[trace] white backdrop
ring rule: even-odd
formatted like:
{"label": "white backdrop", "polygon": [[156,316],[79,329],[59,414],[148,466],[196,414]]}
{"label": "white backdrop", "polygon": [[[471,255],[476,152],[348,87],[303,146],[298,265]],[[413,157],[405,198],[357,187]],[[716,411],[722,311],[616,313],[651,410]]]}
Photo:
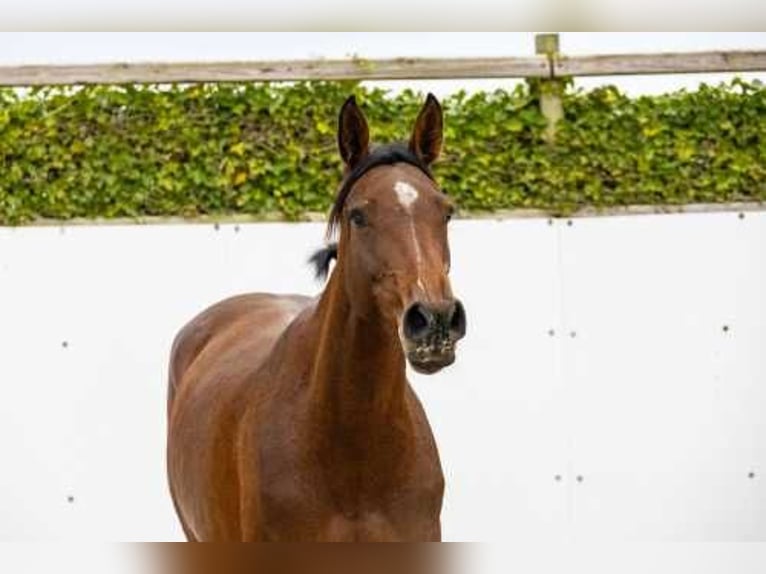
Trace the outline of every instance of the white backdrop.
{"label": "white backdrop", "polygon": [[[728,540],[766,540],[766,212],[606,217],[567,220],[525,219],[455,221],[452,233],[453,284],[468,310],[469,332],[453,368],[432,377],[411,375],[435,430],[448,482],[442,528],[446,539],[502,542],[509,539]],[[181,537],[166,488],[164,459],[166,366],[170,344],[179,327],[207,304],[243,291],[318,292],[305,260],[323,238],[323,224],[256,224],[0,228],[0,540],[173,540]]]}

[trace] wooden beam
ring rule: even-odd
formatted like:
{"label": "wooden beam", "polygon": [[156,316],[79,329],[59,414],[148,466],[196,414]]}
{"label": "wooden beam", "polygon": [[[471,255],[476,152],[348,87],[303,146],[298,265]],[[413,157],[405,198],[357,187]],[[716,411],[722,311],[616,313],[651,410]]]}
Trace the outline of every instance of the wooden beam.
{"label": "wooden beam", "polygon": [[645,54],[621,55],[581,56],[574,57],[558,56],[554,63],[554,72],[556,76],[576,76],[640,75],[731,72],[766,71],[766,50],[759,51],[745,51]]}
{"label": "wooden beam", "polygon": [[[80,65],[22,66],[0,66],[0,86],[21,86],[136,83],[144,84],[261,81],[457,79],[551,77],[547,58],[541,55],[533,57],[505,58],[461,58],[443,59],[401,58],[386,60],[366,60],[362,59],[334,60],[258,61],[247,62],[137,63]],[[766,71],[766,51],[748,51],[585,56],[568,57],[555,55],[553,76],[588,76]]]}
{"label": "wooden beam", "polygon": [[402,58],[387,60],[324,60],[203,63],[152,63],[32,66],[0,66],[0,86],[20,86],[135,83],[144,84],[253,81],[351,80],[437,79],[505,78],[542,77],[550,73],[546,58],[530,57],[526,58],[480,58],[438,59]]}

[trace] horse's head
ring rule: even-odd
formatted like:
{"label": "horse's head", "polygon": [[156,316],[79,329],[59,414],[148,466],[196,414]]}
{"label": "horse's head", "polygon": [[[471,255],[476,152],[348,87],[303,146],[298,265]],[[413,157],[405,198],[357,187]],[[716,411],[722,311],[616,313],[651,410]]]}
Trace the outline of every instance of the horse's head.
{"label": "horse's head", "polygon": [[442,110],[436,98],[430,93],[416,120],[409,143],[388,145],[370,149],[367,123],[353,96],[344,103],[339,116],[338,145],[346,169],[345,178],[331,214],[330,229],[339,228],[340,236],[337,249],[338,265],[353,312],[368,319],[385,321],[397,332],[408,361],[418,372],[433,373],[454,362],[456,342],[467,332],[464,306],[453,295],[449,279],[450,259],[447,228],[454,207],[434,180],[429,168],[439,155],[442,141]]}

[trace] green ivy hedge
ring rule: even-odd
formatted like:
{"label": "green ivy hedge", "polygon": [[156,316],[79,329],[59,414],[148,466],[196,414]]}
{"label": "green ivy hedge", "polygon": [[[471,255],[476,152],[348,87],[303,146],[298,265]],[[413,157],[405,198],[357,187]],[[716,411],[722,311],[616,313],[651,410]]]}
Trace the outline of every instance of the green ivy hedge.
{"label": "green ivy hedge", "polygon": [[[46,88],[23,92],[0,88],[0,223],[17,224],[43,218],[105,218],[151,216],[194,216],[202,214],[280,214],[289,219],[327,210],[339,183],[341,168],[334,141],[337,110],[349,93],[355,92],[369,119],[374,141],[406,138],[423,96],[409,91],[393,96],[381,90],[342,83],[197,85],[193,86]],[[538,87],[533,81],[512,91],[453,95],[443,101],[446,115],[446,146],[435,172],[446,190],[465,211],[536,207],[560,215],[585,206],[604,207],[634,204],[673,204],[765,200],[766,196],[766,86],[736,80],[731,84],[660,96],[629,98],[611,86],[588,91],[565,90],[564,119],[559,123],[555,145],[543,143],[545,123],[538,110]]]}

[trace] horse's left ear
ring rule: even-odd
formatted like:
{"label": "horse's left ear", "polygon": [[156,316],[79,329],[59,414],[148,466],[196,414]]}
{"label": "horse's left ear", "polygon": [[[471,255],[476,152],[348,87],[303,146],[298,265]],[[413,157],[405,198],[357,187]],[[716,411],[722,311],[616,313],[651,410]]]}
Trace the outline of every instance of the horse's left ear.
{"label": "horse's left ear", "polygon": [[443,117],[441,105],[433,94],[429,93],[425,103],[419,113],[414,126],[409,145],[411,151],[428,166],[437,159],[441,151],[443,136]]}

